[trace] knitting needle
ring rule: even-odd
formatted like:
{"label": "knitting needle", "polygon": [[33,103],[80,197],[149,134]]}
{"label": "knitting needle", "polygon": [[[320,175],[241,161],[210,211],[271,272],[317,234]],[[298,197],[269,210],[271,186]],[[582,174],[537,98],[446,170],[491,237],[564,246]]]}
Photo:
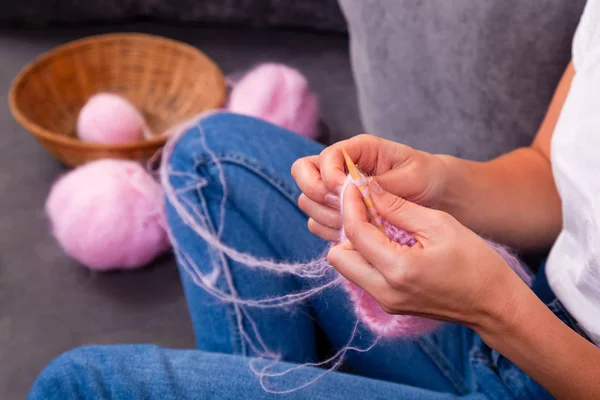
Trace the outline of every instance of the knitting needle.
{"label": "knitting needle", "polygon": [[385,229],[383,225],[381,217],[379,216],[370,196],[366,181],[362,174],[358,170],[358,169],[344,148],[342,146],[342,151],[345,162],[352,179],[356,184],[363,198],[363,201],[366,207],[369,221],[378,228],[381,232],[385,233]]}

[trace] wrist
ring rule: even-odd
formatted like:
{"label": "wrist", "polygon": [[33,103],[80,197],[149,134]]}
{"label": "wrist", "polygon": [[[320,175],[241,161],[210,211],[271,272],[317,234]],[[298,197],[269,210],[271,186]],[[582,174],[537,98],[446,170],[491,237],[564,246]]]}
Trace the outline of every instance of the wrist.
{"label": "wrist", "polygon": [[441,196],[437,205],[439,209],[454,215],[458,214],[458,211],[465,208],[465,195],[464,191],[465,185],[464,181],[468,178],[468,169],[466,161],[449,155],[441,154],[436,154],[435,156],[441,161],[444,166],[443,182],[441,184],[443,188]]}
{"label": "wrist", "polygon": [[503,340],[517,335],[523,319],[530,309],[535,308],[533,303],[539,303],[539,300],[531,290],[506,264],[496,270],[503,271],[492,280],[494,285],[485,291],[485,300],[481,302],[482,311],[474,329],[487,344],[496,349],[500,348]]}

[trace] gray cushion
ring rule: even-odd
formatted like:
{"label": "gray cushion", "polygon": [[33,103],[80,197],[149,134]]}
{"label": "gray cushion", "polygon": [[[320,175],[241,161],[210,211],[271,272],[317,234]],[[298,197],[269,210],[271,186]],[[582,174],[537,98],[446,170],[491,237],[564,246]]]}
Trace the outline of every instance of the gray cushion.
{"label": "gray cushion", "polygon": [[30,24],[42,24],[50,22],[66,22],[85,21],[91,19],[101,21],[129,18],[144,17],[175,21],[202,22],[210,21],[242,23],[258,25],[283,26],[298,26],[340,31],[345,31],[346,25],[336,0],[104,0],[100,1],[78,0],[0,0],[0,20],[24,22]]}
{"label": "gray cushion", "polygon": [[542,119],[555,87],[569,60],[571,40],[585,0],[431,0],[411,1],[389,0],[340,0],[350,30],[352,62],[363,124],[368,132],[432,152],[449,153],[473,159],[487,159],[513,148],[530,143]]}

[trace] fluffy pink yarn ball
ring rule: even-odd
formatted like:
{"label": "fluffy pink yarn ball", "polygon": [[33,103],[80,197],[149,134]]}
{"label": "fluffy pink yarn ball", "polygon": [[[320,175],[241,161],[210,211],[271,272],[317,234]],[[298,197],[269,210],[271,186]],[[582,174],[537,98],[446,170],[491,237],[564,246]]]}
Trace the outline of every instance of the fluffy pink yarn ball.
{"label": "fluffy pink yarn ball", "polygon": [[90,268],[95,270],[128,269],[144,266],[157,256],[169,250],[170,245],[165,225],[163,191],[159,183],[137,162],[107,159],[88,163],[68,173],[57,181],[52,188],[46,203],[46,212],[51,222],[53,234],[68,255]]}
{"label": "fluffy pink yarn ball", "polygon": [[307,79],[297,70],[281,64],[267,63],[258,66],[244,75],[234,87],[230,95],[228,109],[232,112],[259,118],[313,139],[318,135],[319,107],[316,95],[310,90]]}
{"label": "fluffy pink yarn ball", "polygon": [[134,105],[119,95],[108,93],[100,93],[91,97],[81,110],[77,122],[77,134],[80,139],[85,141],[99,143],[122,143],[135,141],[141,139],[149,134],[149,130],[142,114],[136,109]]}

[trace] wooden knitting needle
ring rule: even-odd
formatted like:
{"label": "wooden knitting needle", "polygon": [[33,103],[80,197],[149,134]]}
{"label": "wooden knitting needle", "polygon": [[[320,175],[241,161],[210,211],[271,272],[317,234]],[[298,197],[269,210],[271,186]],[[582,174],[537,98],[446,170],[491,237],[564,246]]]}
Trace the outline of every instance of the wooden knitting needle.
{"label": "wooden knitting needle", "polygon": [[359,183],[357,186],[363,198],[363,201],[367,209],[367,214],[370,222],[374,225],[381,231],[385,233],[385,229],[383,225],[381,217],[378,214],[370,196],[369,190],[366,185],[366,181],[344,148],[345,147],[341,147],[346,166],[351,176],[352,180]]}

